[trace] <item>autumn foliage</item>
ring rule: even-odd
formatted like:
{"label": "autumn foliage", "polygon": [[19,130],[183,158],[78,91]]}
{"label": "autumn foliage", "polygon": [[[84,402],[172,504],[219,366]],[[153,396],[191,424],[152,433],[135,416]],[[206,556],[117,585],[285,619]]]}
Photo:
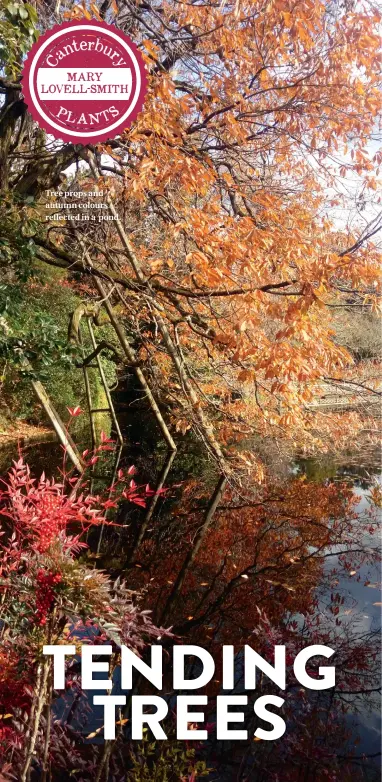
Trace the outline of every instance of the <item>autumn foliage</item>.
{"label": "autumn foliage", "polygon": [[[100,8],[79,4],[64,9],[65,18],[100,16],[115,23],[135,40],[145,59],[150,87],[144,111],[121,137],[79,152],[69,143],[40,155],[35,127],[31,138],[18,133],[18,119],[13,120],[5,137],[2,161],[5,190],[13,180],[15,197],[25,203],[23,218],[29,224],[34,258],[68,271],[87,299],[99,298],[111,318],[120,318],[122,331],[137,340],[132,354],[114,320],[118,339],[141,384],[145,381],[168,408],[166,424],[180,436],[192,427],[221,466],[234,455],[230,444],[253,435],[291,440],[306,450],[331,448],[362,428],[358,400],[367,405],[378,399],[377,362],[356,362],[333,328],[333,313],[353,306],[375,311],[379,296],[378,247],[374,242],[379,227],[377,181],[381,159],[374,142],[379,106],[378,79],[380,8],[369,0],[324,2],[285,0],[190,3],[171,0],[150,4],[129,2],[122,7],[106,2]],[[50,224],[49,234],[41,219],[47,199],[45,189],[77,160],[77,174],[63,175],[65,189],[102,189],[107,192],[106,204],[111,221],[95,227],[92,234],[59,222]],[[18,248],[11,227],[18,214],[18,205],[6,206],[7,244],[11,258]],[[329,419],[320,402],[336,394],[347,398]],[[32,165],[22,163],[28,144],[37,157]],[[50,25],[50,11],[46,6],[40,24]],[[12,158],[6,157],[13,137],[15,146]]]}
{"label": "autumn foliage", "polygon": [[[28,465],[21,458],[14,465],[0,494],[2,525],[1,537],[0,592],[1,599],[0,616],[1,649],[0,654],[0,742],[3,779],[29,779],[32,767],[38,767],[44,773],[61,774],[70,773],[74,763],[89,774],[94,767],[88,758],[81,756],[74,744],[75,734],[66,731],[66,726],[47,714],[53,697],[51,662],[42,656],[43,643],[86,643],[86,638],[93,638],[93,644],[112,640],[116,650],[122,641],[140,654],[149,640],[167,634],[152,623],[150,613],[139,607],[139,596],[131,592],[121,580],[113,583],[106,573],[82,561],[81,556],[87,548],[85,533],[94,528],[114,523],[105,518],[105,511],[116,504],[116,498],[144,506],[147,497],[154,493],[147,487],[138,487],[130,476],[134,469],[120,470],[118,479],[104,497],[90,495],[86,485],[64,473],[62,483],[42,476],[39,480],[32,478]],[[110,448],[108,438],[104,437],[96,455],[89,456],[88,461],[93,463],[103,450]],[[80,691],[76,672],[72,671],[68,681]]]}
{"label": "autumn foliage", "polygon": [[[249,748],[250,767],[259,778],[285,782],[354,780],[354,767],[334,754],[346,741],[346,695],[370,694],[376,654],[372,632],[354,641],[350,619],[344,622],[337,573],[324,570],[333,546],[340,551],[338,568],[346,579],[356,577],[358,565],[374,561],[374,550],[364,553],[364,534],[374,535],[374,520],[359,524],[352,492],[346,483],[315,484],[295,475],[282,485],[271,477],[269,452],[288,456],[336,453],[376,439],[378,421],[375,411],[381,395],[378,338],[358,340],[358,322],[367,330],[375,327],[381,292],[378,232],[381,225],[378,180],[382,157],[376,146],[379,110],[380,6],[371,0],[104,0],[100,3],[42,2],[37,5],[0,0],[0,179],[0,265],[8,285],[30,292],[51,285],[51,276],[76,294],[83,317],[72,347],[81,381],[84,359],[81,331],[87,319],[99,343],[105,321],[113,342],[102,349],[115,361],[129,412],[138,400],[149,405],[159,432],[173,451],[198,438],[208,455],[207,480],[217,463],[221,482],[217,516],[208,517],[209,501],[198,477],[182,486],[182,504],[164,521],[154,518],[156,492],[134,482],[134,468],[120,470],[107,496],[94,495],[89,486],[65,474],[59,483],[45,476],[35,481],[22,458],[13,466],[2,494],[0,586],[1,684],[0,741],[3,779],[66,779],[75,768],[78,780],[119,779],[111,750],[78,745],[79,737],[50,716],[51,672],[40,651],[49,638],[80,638],[85,629],[115,643],[115,665],[119,639],[143,654],[146,641],[163,635],[162,624],[211,646],[254,638],[265,655],[276,642],[288,643],[291,656],[303,643],[336,642],[344,672],[333,702],[312,701],[292,685],[287,771],[282,750]],[[133,125],[114,140],[85,148],[47,138],[33,121],[24,102],[20,77],[23,57],[39,34],[59,21],[84,17],[114,22],[135,41],[145,60],[149,87],[145,107]],[[45,219],[53,213],[47,192],[92,191],[103,190],[109,220],[88,229]],[[155,769],[196,780],[194,756],[181,757],[182,748],[161,749],[146,743],[121,757],[132,779],[150,782]],[[4,373],[11,355],[21,376],[20,351],[27,351],[32,379],[41,375],[40,342],[13,333],[7,295],[0,323]],[[239,750],[210,753],[219,775],[233,758],[244,779]],[[125,502],[142,522],[133,541],[121,522]],[[65,351],[50,322],[55,339],[47,352],[51,367],[63,361]],[[324,622],[317,585],[323,577],[333,596]],[[103,435],[98,453],[81,455],[90,470],[113,444]],[[85,543],[102,540],[105,544],[92,561]],[[69,414],[75,419],[81,410],[74,405]],[[340,720],[334,707],[343,703]],[[76,671],[69,671],[75,689]]]}

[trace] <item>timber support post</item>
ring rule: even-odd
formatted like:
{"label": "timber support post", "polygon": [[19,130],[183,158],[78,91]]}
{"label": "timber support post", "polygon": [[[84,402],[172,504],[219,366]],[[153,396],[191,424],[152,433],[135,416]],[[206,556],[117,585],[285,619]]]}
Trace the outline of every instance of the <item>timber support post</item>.
{"label": "timber support post", "polygon": [[121,346],[143,389],[167,444],[170,450],[176,451],[177,447],[170,433],[144,375],[141,369],[137,364],[135,354],[129,343],[122,327],[115,315],[112,307],[107,297],[105,289],[99,279],[95,279],[94,282],[104,300],[104,305],[120,342]]}
{"label": "timber support post", "polygon": [[84,350],[81,330],[79,327],[78,332],[78,341],[81,347],[82,354],[83,360],[83,367],[82,365],[85,386],[85,390],[88,410],[90,427],[91,432],[92,446],[93,451],[96,444],[96,432],[94,422],[92,415],[92,411],[93,403],[92,399],[88,365],[84,362]]}
{"label": "timber support post", "polygon": [[83,473],[85,465],[73,440],[52,404],[48,395],[44,387],[40,381],[32,381],[33,388],[36,394],[51,422],[61,443],[65,449],[74,466],[75,466],[79,473]]}
{"label": "timber support post", "polygon": [[[169,449],[175,452],[177,447],[171,435],[144,375],[141,369],[137,364],[134,350],[131,348],[123,328],[115,314],[109,300],[109,295],[98,277],[94,277],[94,283],[101,297],[104,306],[118,338],[121,346],[143,389]],[[93,265],[90,255],[80,235],[75,234],[84,252],[84,256],[91,269]]]}
{"label": "timber support post", "polygon": [[[108,403],[109,411],[116,431],[118,442],[122,445],[123,443],[123,438],[114,407],[109,387],[105,375],[99,353],[97,350],[98,347],[95,338],[94,331],[89,317],[88,320],[88,328],[90,337],[94,351],[93,355],[95,355],[99,373]],[[96,411],[91,408],[91,415]]]}

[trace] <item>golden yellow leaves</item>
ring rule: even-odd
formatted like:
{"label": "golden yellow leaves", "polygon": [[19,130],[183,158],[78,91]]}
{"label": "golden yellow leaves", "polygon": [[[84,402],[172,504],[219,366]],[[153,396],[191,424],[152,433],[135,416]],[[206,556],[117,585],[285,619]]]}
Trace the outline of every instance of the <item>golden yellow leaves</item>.
{"label": "golden yellow leaves", "polygon": [[257,483],[262,483],[265,479],[265,474],[264,465],[260,462],[259,458],[250,451],[244,450],[236,454],[235,459],[238,465],[242,468],[244,468],[245,472],[251,476]]}
{"label": "golden yellow leaves", "polygon": [[289,11],[282,11],[281,14],[282,18],[284,21],[284,22],[287,27],[291,27],[294,21],[292,15]]}
{"label": "golden yellow leaves", "polygon": [[150,39],[147,39],[147,38],[142,41],[145,51],[150,55],[156,60],[160,55],[160,48]]}
{"label": "golden yellow leaves", "polygon": [[[98,736],[104,732],[104,725],[102,725],[102,726],[89,734],[85,738],[89,740]],[[129,721],[129,719],[128,718],[124,718],[119,720],[115,721],[115,725],[118,726],[122,726],[126,725]]]}
{"label": "golden yellow leaves", "polygon": [[[70,10],[63,13],[63,17],[66,19],[70,19],[74,20],[81,19],[84,17],[89,20],[95,17],[98,21],[102,21],[102,18],[100,14],[97,6],[95,2],[90,3],[89,7],[86,6],[85,1],[74,5]],[[113,0],[114,8],[116,7],[116,4]]]}
{"label": "golden yellow leaves", "polygon": [[190,420],[184,419],[181,418],[176,421],[176,425],[175,428],[177,432],[183,434],[181,435],[185,435],[191,428],[192,424]]}

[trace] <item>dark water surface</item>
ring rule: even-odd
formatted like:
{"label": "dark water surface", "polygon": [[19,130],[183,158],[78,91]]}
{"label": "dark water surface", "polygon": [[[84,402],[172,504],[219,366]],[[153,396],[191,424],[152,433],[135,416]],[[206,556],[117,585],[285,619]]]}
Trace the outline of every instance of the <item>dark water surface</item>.
{"label": "dark water surface", "polygon": [[[373,487],[378,486],[377,460],[371,457],[366,464],[355,453],[341,464],[309,460],[285,465],[273,478],[267,492],[248,477],[243,489],[229,482],[220,497],[218,474],[197,443],[185,439],[174,459],[157,442],[156,433],[131,416],[122,422],[128,444],[119,455],[119,467],[137,466],[136,483],[166,489],[143,509],[124,503],[117,511],[118,528],[105,527],[100,540],[98,529],[88,541],[96,566],[105,569],[114,577],[123,576],[131,589],[144,590],[145,607],[151,610],[157,623],[172,627],[183,643],[194,643],[207,648],[216,660],[216,678],[205,692],[210,696],[206,719],[212,725],[209,740],[196,748],[211,770],[209,780],[235,780],[317,782],[324,780],[379,780],[380,743],[379,690],[380,568],[376,554],[378,513],[373,501]],[[290,677],[284,696],[264,676],[257,691],[249,692],[250,710],[245,724],[251,738],[246,742],[217,742],[214,732],[214,697],[221,692],[221,645],[233,644],[237,653],[236,693],[244,692],[241,677],[241,650],[246,642],[271,661],[274,644],[285,644],[291,661],[301,647],[320,642],[336,649],[337,685],[335,691],[305,691]],[[286,734],[276,742],[252,741],[256,727],[271,728],[253,717],[252,700],[271,691],[286,698],[281,714],[287,722]],[[24,455],[34,474],[58,475],[63,451],[55,442],[23,447]],[[113,472],[113,459],[109,455],[107,463],[95,466],[92,488],[95,494],[107,486]],[[94,709],[83,726],[83,713],[74,714],[74,726],[87,733],[102,725],[102,716]],[[10,449],[0,452],[0,471],[4,475],[16,453]],[[218,508],[210,512],[214,497]]]}

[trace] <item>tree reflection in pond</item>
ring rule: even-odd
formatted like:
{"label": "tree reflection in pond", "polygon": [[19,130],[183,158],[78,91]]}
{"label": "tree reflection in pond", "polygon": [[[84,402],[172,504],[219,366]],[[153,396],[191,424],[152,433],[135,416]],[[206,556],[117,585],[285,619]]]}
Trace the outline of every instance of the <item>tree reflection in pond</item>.
{"label": "tree reflection in pond", "polygon": [[[101,782],[190,782],[204,777],[211,782],[311,782],[379,779],[378,703],[379,699],[378,652],[378,546],[375,533],[381,493],[370,470],[353,464],[328,467],[328,475],[312,461],[291,465],[262,486],[249,480],[240,486],[214,473],[213,467],[190,448],[174,458],[147,457],[143,449],[120,454],[122,469],[136,463],[135,481],[157,488],[145,508],[124,504],[107,511],[119,523],[89,533],[90,550],[82,556],[90,564],[126,581],[128,588],[144,592],[145,606],[162,627],[174,626],[175,643],[193,643],[208,649],[216,661],[214,680],[200,693],[210,696],[205,711],[208,734],[207,742],[178,741],[175,736],[175,697],[171,681],[171,638],[161,638],[166,655],[164,696],[169,701],[170,715],[164,726],[169,741],[153,741],[150,732],[142,742],[130,741],[129,704],[117,731],[117,742],[102,743],[102,709],[89,709],[91,700],[69,688],[66,732],[60,737],[61,747],[68,741],[68,758],[75,751],[82,766],[76,778]],[[248,643],[272,664],[275,644],[284,644],[287,649],[287,688],[283,693],[264,675],[259,677],[256,691],[247,691],[246,721],[229,727],[248,730],[248,741],[216,740],[216,696],[222,694],[221,645],[234,645],[236,654],[235,694],[244,694],[242,648]],[[337,677],[335,690],[315,691],[304,689],[293,676],[293,661],[299,649],[318,643],[335,649],[335,657],[327,664],[336,666]],[[253,740],[257,727],[270,728],[256,717],[252,706],[257,697],[271,693],[286,698],[279,712],[287,724],[285,735],[276,741]],[[98,463],[92,481],[93,493],[109,482],[115,470],[108,453],[107,480]],[[53,472],[55,454],[45,445],[35,462],[36,471],[48,463]],[[133,693],[150,693],[150,686],[141,678],[135,680]],[[65,782],[73,776],[63,770],[51,779]],[[190,660],[188,675],[197,676],[197,661]],[[312,676],[318,668],[319,658],[314,658],[308,666]],[[116,694],[120,688],[118,667],[114,674]],[[37,765],[30,782],[39,779]]]}
{"label": "tree reflection in pond", "polygon": [[[162,489],[166,472],[167,493],[155,498],[155,506],[145,511],[136,525],[129,512],[121,511],[118,519],[126,524],[122,546],[120,533],[107,529],[100,566],[107,562],[135,588],[146,590],[146,607],[153,611],[155,620],[164,626],[172,625],[181,643],[195,643],[209,650],[216,660],[215,679],[202,692],[210,696],[205,718],[209,725],[209,741],[196,746],[196,755],[212,769],[209,779],[302,782],[377,778],[379,751],[371,733],[358,747],[357,724],[375,720],[379,697],[378,659],[379,639],[377,621],[372,623],[354,596],[354,584],[365,593],[374,582],[378,559],[376,535],[378,490],[369,491],[367,502],[364,488],[372,482],[365,471],[361,490],[345,469],[332,471],[330,479],[310,472],[310,481],[301,467],[287,481],[275,483],[270,490],[247,486],[245,491],[216,476],[216,485],[208,495],[204,483],[197,479],[184,480],[180,485],[165,461],[158,481]],[[249,697],[246,722],[249,741],[216,741],[214,697],[221,692],[221,644],[234,644],[237,655],[237,678],[234,693],[244,692],[240,670],[241,648],[247,643],[272,662],[274,644],[287,645],[287,686],[282,714],[288,724],[285,735],[276,742],[252,740],[260,721],[253,714],[253,700],[261,694],[283,694],[264,676]],[[335,649],[336,689],[317,693],[303,688],[293,677],[293,660],[299,649],[312,644],[324,644]],[[158,747],[147,761],[153,780]],[[318,669],[318,658],[312,661],[311,670]],[[170,692],[170,676],[165,691]]]}

